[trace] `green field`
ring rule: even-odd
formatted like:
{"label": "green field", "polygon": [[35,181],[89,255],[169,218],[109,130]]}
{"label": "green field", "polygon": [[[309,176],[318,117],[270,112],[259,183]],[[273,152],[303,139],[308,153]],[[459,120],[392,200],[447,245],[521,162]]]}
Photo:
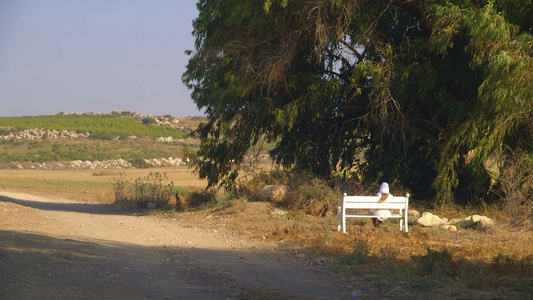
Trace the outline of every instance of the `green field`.
{"label": "green field", "polygon": [[4,135],[8,129],[5,128],[26,129],[33,129],[68,130],[83,133],[87,132],[98,137],[136,136],[155,137],[164,137],[185,138],[189,135],[175,128],[164,126],[160,126],[153,124],[144,124],[140,121],[130,116],[100,115],[49,115],[45,116],[4,117],[0,117],[0,127],[4,127]]}
{"label": "green field", "polygon": [[[0,141],[0,163],[21,162],[34,162],[38,163],[67,161],[76,160],[88,161],[116,159],[120,158],[130,161],[147,158],[178,157],[182,156],[183,145],[167,144],[155,141],[153,138],[139,138],[134,140],[127,139],[111,140],[75,139],[56,139],[34,140],[14,140]],[[191,143],[190,148],[195,146]]]}

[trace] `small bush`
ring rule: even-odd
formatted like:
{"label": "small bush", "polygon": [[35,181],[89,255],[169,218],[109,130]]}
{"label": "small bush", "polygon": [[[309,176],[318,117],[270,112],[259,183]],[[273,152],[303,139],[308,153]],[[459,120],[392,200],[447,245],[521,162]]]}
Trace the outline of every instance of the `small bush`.
{"label": "small bush", "polygon": [[190,193],[187,198],[187,204],[192,207],[205,207],[211,205],[215,205],[218,203],[216,190],[212,189],[208,189],[210,190],[195,191]]}
{"label": "small bush", "polygon": [[354,251],[350,254],[344,255],[340,257],[339,258],[339,262],[340,264],[349,265],[355,265],[367,263],[369,259],[370,251],[367,242],[363,240],[359,239],[358,239],[356,243]]}
{"label": "small bush", "polygon": [[315,178],[301,184],[294,189],[291,189],[287,194],[282,204],[290,209],[302,211],[308,214],[316,216],[331,216],[335,214],[337,210],[337,206],[339,202],[340,192],[331,189],[325,181]]}
{"label": "small bush", "polygon": [[237,184],[235,194],[239,197],[255,198],[260,190],[267,185],[287,185],[289,191],[280,205],[292,210],[315,216],[331,216],[336,214],[339,201],[341,194],[339,190],[330,187],[330,182],[315,177],[311,174],[285,171],[280,169],[276,169],[269,171],[255,172],[251,168],[242,178]]}
{"label": "small bush", "polygon": [[142,119],[142,123],[146,125],[151,124],[157,124],[157,120],[156,122],[155,118],[149,117],[144,117],[146,118]]}
{"label": "small bush", "polygon": [[507,160],[500,177],[501,189],[500,187],[501,204],[504,211],[509,215],[512,226],[519,226],[528,220],[530,223],[533,218],[533,155],[527,154],[520,150],[515,150]]}
{"label": "small bush", "polygon": [[13,133],[13,129],[10,127],[0,127],[0,135],[9,135],[12,131]]}
{"label": "small bush", "polygon": [[397,264],[397,258],[399,254],[399,253],[398,249],[392,244],[390,244],[390,243],[386,245],[386,247],[381,249],[381,255],[383,258],[382,266],[386,267],[390,267]]}
{"label": "small bush", "polygon": [[119,173],[118,177],[114,177],[113,180],[113,189],[115,196],[115,201],[118,202],[122,202],[127,200],[126,195],[126,188],[128,184],[128,182],[125,176],[125,172],[119,172]]}
{"label": "small bush", "polygon": [[166,185],[165,183],[168,179],[167,173],[151,172],[146,176],[144,178],[140,177],[135,180],[135,198],[139,204],[140,207],[146,207],[147,202],[152,202],[161,205],[168,204],[171,200],[173,188],[173,181]]}
{"label": "small bush", "polygon": [[113,187],[116,202],[120,202],[131,201],[137,203],[137,206],[142,208],[146,206],[149,201],[159,206],[176,206],[175,196],[177,193],[175,188],[173,182],[167,183],[168,179],[167,173],[151,172],[143,177],[138,177],[131,185],[125,178],[124,172],[120,172],[118,177],[114,177]]}
{"label": "small bush", "polygon": [[257,170],[253,168],[249,168],[244,170],[244,174],[241,179],[237,181],[236,188],[236,194],[240,197],[244,197],[251,198],[255,197],[262,188],[267,185],[288,185],[289,181],[289,173],[280,169],[276,169],[269,171],[265,171],[257,172]]}

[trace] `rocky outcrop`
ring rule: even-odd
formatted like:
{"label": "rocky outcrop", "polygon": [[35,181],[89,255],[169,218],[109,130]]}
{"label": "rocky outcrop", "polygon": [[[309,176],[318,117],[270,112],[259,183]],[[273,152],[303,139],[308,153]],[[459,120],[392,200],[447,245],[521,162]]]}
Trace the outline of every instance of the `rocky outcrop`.
{"label": "rocky outcrop", "polygon": [[459,228],[465,229],[470,228],[475,228],[479,230],[486,230],[492,228],[494,225],[494,221],[486,216],[474,215],[461,219],[462,218],[452,218],[449,222],[447,218],[441,218],[429,212],[425,212],[412,223],[415,225],[420,225],[426,227],[431,227],[440,226],[440,227],[450,231],[455,231]]}
{"label": "rocky outcrop", "polygon": [[179,158],[176,158],[171,157],[167,158],[161,158],[145,159],[144,162],[149,165],[153,167],[164,167],[177,166],[181,166],[186,165],[186,163],[183,159]]}
{"label": "rocky outcrop", "polygon": [[268,185],[264,187],[258,192],[258,197],[260,201],[268,201],[276,203],[282,202],[288,190],[288,186],[284,185]]}

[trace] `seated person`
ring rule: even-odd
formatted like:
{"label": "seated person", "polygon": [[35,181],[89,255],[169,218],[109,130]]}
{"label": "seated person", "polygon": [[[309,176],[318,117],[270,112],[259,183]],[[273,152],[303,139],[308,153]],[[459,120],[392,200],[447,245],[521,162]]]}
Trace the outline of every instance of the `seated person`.
{"label": "seated person", "polygon": [[[391,214],[390,210],[371,210],[371,213],[377,216],[377,218],[372,218],[372,220],[374,227],[379,227],[384,220],[385,220],[392,215]],[[379,203],[386,201],[388,197],[392,197],[394,196],[389,193],[389,188],[388,183],[384,182],[380,185],[380,189],[378,193],[377,194],[380,198],[378,202]]]}

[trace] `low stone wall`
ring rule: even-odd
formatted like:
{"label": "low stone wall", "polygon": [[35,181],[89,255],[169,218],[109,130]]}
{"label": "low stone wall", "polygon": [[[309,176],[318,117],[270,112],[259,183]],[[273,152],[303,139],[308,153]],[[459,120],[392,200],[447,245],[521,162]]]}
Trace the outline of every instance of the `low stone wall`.
{"label": "low stone wall", "polygon": [[[129,162],[123,159],[112,159],[114,160],[94,161],[83,161],[79,160],[63,162],[53,162],[43,163],[27,162],[21,163],[15,162],[0,164],[0,168],[9,169],[32,169],[67,170],[96,169],[123,169],[134,168],[134,166]],[[161,167],[182,166],[187,164],[183,159],[170,157],[171,158],[161,158],[145,159],[144,162],[151,167]]]}
{"label": "low stone wall", "polygon": [[88,133],[78,133],[75,131],[62,130],[58,131],[57,130],[41,129],[29,129],[23,130],[15,133],[11,133],[8,135],[0,135],[0,140],[12,140],[16,139],[17,140],[26,139],[31,140],[47,138],[55,139],[60,138],[76,139],[81,138],[87,138],[91,135]]}
{"label": "low stone wall", "polygon": [[186,165],[186,162],[184,161],[180,158],[175,158],[172,157],[168,158],[163,158],[145,159],[144,162],[154,167],[160,167],[179,166]]}

